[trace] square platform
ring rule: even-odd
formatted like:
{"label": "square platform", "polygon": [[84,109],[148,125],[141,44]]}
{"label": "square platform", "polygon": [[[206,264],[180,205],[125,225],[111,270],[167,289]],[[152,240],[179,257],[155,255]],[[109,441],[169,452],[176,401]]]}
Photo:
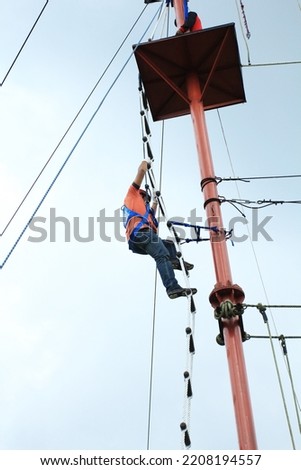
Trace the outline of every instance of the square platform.
{"label": "square platform", "polygon": [[233,23],[163,39],[152,41],[134,46],[134,53],[152,115],[154,121],[190,114],[189,100],[187,96],[186,85],[187,75],[194,71],[198,76],[201,88],[204,92],[202,99],[205,110],[217,108],[245,102],[246,101],[242,78],[240,58],[234,23]]}

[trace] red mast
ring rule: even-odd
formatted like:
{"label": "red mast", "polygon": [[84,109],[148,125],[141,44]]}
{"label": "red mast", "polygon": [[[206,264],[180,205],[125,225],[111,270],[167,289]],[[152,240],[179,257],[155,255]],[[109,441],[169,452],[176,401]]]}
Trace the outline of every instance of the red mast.
{"label": "red mast", "polygon": [[[221,318],[223,335],[227,354],[232,391],[240,449],[257,449],[247,376],[242,345],[241,326],[238,315],[231,318]],[[195,132],[198,155],[202,181],[207,181],[203,189],[207,217],[210,226],[215,226],[222,228],[223,224],[216,186],[215,176],[207,132],[204,110],[202,102],[202,94],[198,78],[194,73],[187,77],[187,90],[190,101],[191,114]],[[216,277],[216,285],[210,296],[211,305],[216,308],[233,309],[239,299],[240,304],[244,298],[244,294],[240,287],[233,284],[225,237],[212,231],[211,244]]]}
{"label": "red mast", "polygon": [[[239,57],[234,25],[231,24],[174,37],[138,46],[135,52],[136,58],[154,121],[191,113],[193,123],[204,197],[204,205],[209,225],[220,228],[218,233],[211,231],[210,241],[215,271],[216,283],[209,297],[210,302],[215,311],[215,316],[219,319],[220,329],[220,342],[225,345],[228,362],[239,444],[240,449],[257,449],[256,438],[245,363],[242,345],[243,337],[242,321],[237,308],[244,301],[244,292],[239,286],[233,283],[217,189],[217,185],[205,119],[205,110],[242,102],[245,100],[241,76]],[[173,0],[177,25],[184,24],[184,0]]]}

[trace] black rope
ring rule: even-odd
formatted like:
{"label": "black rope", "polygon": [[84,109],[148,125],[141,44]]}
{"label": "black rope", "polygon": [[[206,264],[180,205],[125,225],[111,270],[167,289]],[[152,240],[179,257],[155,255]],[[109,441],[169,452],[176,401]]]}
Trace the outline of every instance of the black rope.
{"label": "black rope", "polygon": [[202,178],[200,185],[201,183],[201,190],[203,191],[206,185],[210,183],[214,183],[217,184],[217,182],[218,182],[216,177],[208,177],[203,179]]}
{"label": "black rope", "polygon": [[209,198],[206,200],[205,201],[203,205],[204,209],[205,209],[208,204],[212,202],[218,202],[220,204],[222,202],[219,197],[217,198]]}

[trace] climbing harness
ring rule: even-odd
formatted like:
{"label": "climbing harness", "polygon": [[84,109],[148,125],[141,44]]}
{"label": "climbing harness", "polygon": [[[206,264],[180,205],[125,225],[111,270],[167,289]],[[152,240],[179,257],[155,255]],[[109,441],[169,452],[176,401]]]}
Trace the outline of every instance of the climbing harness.
{"label": "climbing harness", "polygon": [[123,212],[123,224],[125,228],[126,228],[130,220],[134,217],[142,218],[141,219],[141,221],[135,227],[130,236],[130,238],[132,241],[135,237],[137,233],[143,225],[147,225],[150,226],[149,217],[149,215],[151,215],[152,221],[156,228],[158,226],[158,222],[154,214],[153,210],[147,202],[146,207],[146,211],[144,215],[143,216],[140,214],[130,209],[124,205],[121,208]]}

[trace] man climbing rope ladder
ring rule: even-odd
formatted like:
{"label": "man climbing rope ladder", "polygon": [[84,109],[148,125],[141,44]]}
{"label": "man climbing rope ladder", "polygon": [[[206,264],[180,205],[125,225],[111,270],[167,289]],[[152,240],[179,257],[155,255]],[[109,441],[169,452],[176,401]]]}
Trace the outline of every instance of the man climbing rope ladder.
{"label": "man climbing rope ladder", "polygon": [[[148,254],[155,260],[162,282],[166,289],[167,295],[172,299],[183,296],[194,295],[198,290],[194,288],[184,288],[179,285],[174,273],[174,269],[181,269],[180,262],[176,255],[176,250],[174,244],[170,241],[161,239],[157,233],[158,222],[155,216],[158,203],[156,196],[153,200],[152,206],[150,206],[151,199],[149,194],[140,187],[148,169],[148,162],[145,160],[139,165],[137,174],[125,197],[123,209],[124,213],[124,225],[126,229],[126,235],[128,242],[129,249],[137,254]],[[191,263],[184,262],[185,269],[190,270],[194,267]]]}

